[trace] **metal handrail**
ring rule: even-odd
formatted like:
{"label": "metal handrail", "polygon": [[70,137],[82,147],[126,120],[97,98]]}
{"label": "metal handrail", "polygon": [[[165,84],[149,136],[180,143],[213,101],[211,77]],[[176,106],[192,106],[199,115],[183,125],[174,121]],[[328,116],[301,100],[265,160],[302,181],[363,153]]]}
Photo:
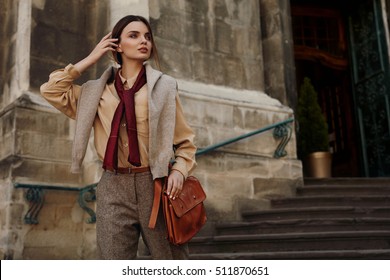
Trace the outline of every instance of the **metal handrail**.
{"label": "metal handrail", "polygon": [[25,195],[26,200],[30,203],[30,207],[26,214],[23,221],[27,224],[38,224],[38,215],[44,203],[44,195],[43,190],[76,191],[74,192],[79,192],[78,202],[80,207],[89,214],[90,217],[87,219],[87,223],[92,223],[96,222],[96,215],[94,211],[89,207],[87,205],[88,202],[92,202],[96,200],[95,190],[98,183],[93,184],[83,187],[68,187],[62,186],[42,185],[28,184],[18,183],[14,183],[14,188],[23,188],[28,189]]}
{"label": "metal handrail", "polygon": [[[215,150],[219,148],[236,142],[241,140],[267,131],[272,129],[276,129],[276,131],[274,131],[274,137],[279,138],[281,138],[287,136],[288,138],[287,142],[285,144],[290,140],[292,134],[288,135],[284,135],[286,134],[286,130],[284,130],[289,128],[286,125],[294,121],[294,118],[289,118],[287,120],[272,124],[251,132],[232,138],[221,142],[216,144],[211,145],[199,150],[196,152],[196,156],[199,156],[210,152]],[[274,157],[278,158],[286,155],[288,153],[280,152],[275,152]],[[282,146],[284,147],[277,147],[279,148],[283,148],[287,145]],[[282,131],[279,130],[282,129]]]}
{"label": "metal handrail", "polygon": [[[96,196],[95,192],[97,185],[97,183],[82,187],[71,187],[47,185],[41,185],[18,183],[14,183],[14,188],[23,188],[28,189],[25,195],[26,199],[30,204],[30,208],[24,218],[25,224],[38,224],[38,215],[44,203],[44,190],[72,191],[79,192],[78,202],[81,208],[88,213],[90,217],[87,219],[87,223],[96,223],[96,215],[94,211],[87,206],[87,202],[92,202],[96,200]],[[197,151],[196,156],[204,155],[219,148],[239,141],[267,131],[273,129],[274,129],[273,136],[277,139],[281,139],[281,140],[274,154],[275,158],[283,157],[287,155],[285,148],[291,137],[292,133],[292,129],[288,124],[294,121],[293,117],[286,120],[272,124],[251,132],[226,140],[216,144],[211,145]]]}

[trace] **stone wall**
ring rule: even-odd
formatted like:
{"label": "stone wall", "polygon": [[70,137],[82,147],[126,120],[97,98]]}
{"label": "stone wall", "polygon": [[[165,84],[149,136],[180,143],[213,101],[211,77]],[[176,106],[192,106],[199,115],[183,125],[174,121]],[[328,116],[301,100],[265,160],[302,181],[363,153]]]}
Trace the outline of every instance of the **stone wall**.
{"label": "stone wall", "polygon": [[[41,84],[47,81],[49,73],[56,69],[65,67],[68,63],[75,63],[87,56],[99,40],[107,33],[109,21],[108,7],[106,1],[85,1],[77,0],[59,1],[51,0],[39,1],[33,1],[32,12],[31,51],[31,65],[30,72],[31,88],[37,90]],[[77,82],[80,83],[89,79],[96,77],[97,73],[101,73],[107,64],[107,60],[88,70]]]}
{"label": "stone wall", "polygon": [[198,82],[242,89],[263,90],[264,86],[262,50],[258,1],[254,0],[243,1],[203,0],[199,1],[179,0],[155,0],[149,1],[150,11],[150,21],[154,29],[158,48],[159,46],[162,69],[176,78],[196,81]]}
{"label": "stone wall", "polygon": [[[292,117],[293,111],[286,106],[289,81],[281,59],[271,66],[278,54],[288,53],[288,47],[279,46],[288,31],[278,24],[268,33],[269,24],[261,19],[268,16],[265,9],[286,15],[289,10],[279,1],[273,10],[268,8],[274,4],[263,1],[203,0],[199,1],[177,0],[115,0],[97,1],[71,0],[67,1],[45,0],[32,0],[20,1],[0,0],[2,29],[0,47],[0,135],[1,139],[0,154],[0,257],[19,259],[95,259],[95,225],[85,223],[87,214],[78,206],[78,191],[45,190],[45,203],[38,217],[39,225],[25,225],[23,218],[30,206],[25,199],[26,190],[14,188],[15,183],[78,187],[97,182],[101,174],[101,169],[90,140],[91,147],[87,152],[82,175],[72,175],[69,171],[74,122],[57,112],[40,97],[38,89],[53,70],[78,61],[86,55],[119,18],[135,11],[149,17],[156,36],[163,71],[177,78],[186,119],[196,132],[196,145],[201,148]],[[274,159],[273,154],[279,142],[270,131],[199,157],[196,174],[204,185],[208,196],[207,203],[210,225],[221,219],[239,219],[239,210],[245,208],[267,208],[270,197],[291,195],[295,187],[302,183],[301,165],[296,156],[294,133],[286,149],[288,155],[282,159]],[[78,83],[99,75],[109,62],[108,58],[86,72]],[[274,47],[273,56],[263,56]]]}

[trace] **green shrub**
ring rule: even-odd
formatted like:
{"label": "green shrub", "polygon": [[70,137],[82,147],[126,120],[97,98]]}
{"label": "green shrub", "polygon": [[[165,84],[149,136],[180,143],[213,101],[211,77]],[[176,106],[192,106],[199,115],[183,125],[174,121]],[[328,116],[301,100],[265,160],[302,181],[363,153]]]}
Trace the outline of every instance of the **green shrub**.
{"label": "green shrub", "polygon": [[324,151],[329,151],[328,132],[328,127],[324,116],[318,103],[317,94],[309,78],[305,77],[299,91],[299,96],[297,110],[297,114],[298,128],[297,132],[298,150],[298,154],[301,159],[305,158],[309,154],[313,152]]}

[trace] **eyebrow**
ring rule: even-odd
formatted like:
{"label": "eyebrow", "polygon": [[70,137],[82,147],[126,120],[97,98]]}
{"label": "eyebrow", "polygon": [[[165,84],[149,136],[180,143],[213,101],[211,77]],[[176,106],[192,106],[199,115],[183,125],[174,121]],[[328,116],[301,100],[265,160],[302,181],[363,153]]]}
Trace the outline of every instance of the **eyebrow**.
{"label": "eyebrow", "polygon": [[[134,33],[142,33],[140,32],[135,30],[131,30],[127,32],[127,34]],[[145,34],[150,34],[150,32],[146,32]]]}

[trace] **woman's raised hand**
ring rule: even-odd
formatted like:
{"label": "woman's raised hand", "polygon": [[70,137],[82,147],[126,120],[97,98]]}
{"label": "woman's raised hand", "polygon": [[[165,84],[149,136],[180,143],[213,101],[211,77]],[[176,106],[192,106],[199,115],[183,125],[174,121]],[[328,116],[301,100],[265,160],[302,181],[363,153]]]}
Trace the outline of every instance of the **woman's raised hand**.
{"label": "woman's raised hand", "polygon": [[90,59],[96,63],[103,55],[109,51],[115,51],[118,45],[115,43],[119,40],[116,38],[111,38],[111,32],[106,35],[100,41],[89,55]]}
{"label": "woman's raised hand", "polygon": [[110,51],[115,51],[118,45],[117,44],[118,39],[116,38],[111,38],[111,32],[110,32],[102,38],[100,42],[99,42],[88,56],[74,65],[77,70],[81,73],[91,66],[98,62],[103,55]]}

